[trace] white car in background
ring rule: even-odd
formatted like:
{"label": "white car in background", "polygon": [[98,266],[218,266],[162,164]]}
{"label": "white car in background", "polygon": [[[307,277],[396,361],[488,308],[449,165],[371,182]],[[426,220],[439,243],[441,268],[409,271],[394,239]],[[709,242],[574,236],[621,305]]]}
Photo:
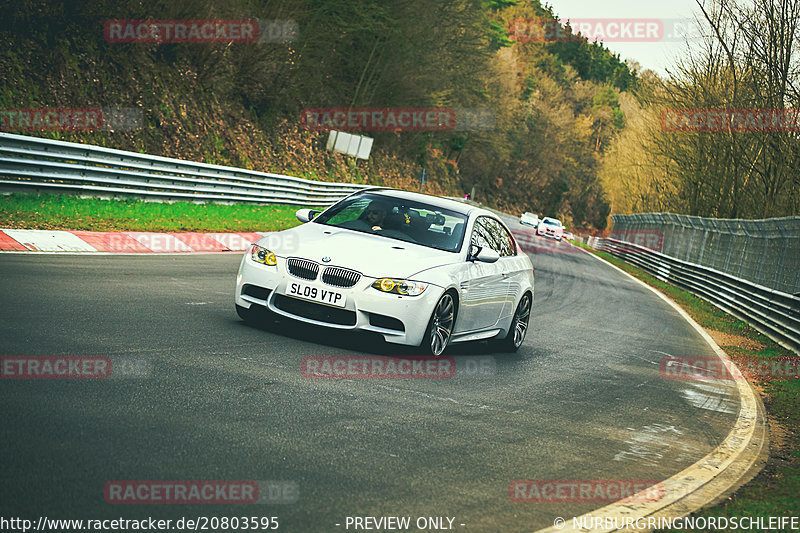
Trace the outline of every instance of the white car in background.
{"label": "white car in background", "polygon": [[421,194],[388,189],[369,189],[350,195],[320,213],[307,209],[298,210],[297,217],[305,224],[268,236],[252,244],[241,261],[235,289],[236,311],[247,322],[266,311],[301,322],[344,330],[372,331],[381,334],[387,342],[418,346],[426,353],[440,356],[450,343],[495,338],[501,351],[517,351],[527,332],[533,299],[534,271],[528,256],[521,251],[505,224],[491,212],[467,204]]}
{"label": "white car in background", "polygon": [[535,228],[539,225],[540,221],[538,215],[530,212],[526,212],[521,215],[520,220],[520,224],[529,225]]}
{"label": "white car in background", "polygon": [[537,229],[537,235],[549,237],[561,241],[563,237],[563,231],[564,231],[562,223],[557,219],[549,217],[542,218],[542,220]]}

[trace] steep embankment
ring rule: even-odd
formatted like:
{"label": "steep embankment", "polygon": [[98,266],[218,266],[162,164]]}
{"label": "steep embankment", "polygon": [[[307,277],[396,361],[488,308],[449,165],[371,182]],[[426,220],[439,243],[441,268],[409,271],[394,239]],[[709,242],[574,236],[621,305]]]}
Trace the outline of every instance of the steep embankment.
{"label": "steep embankment", "polygon": [[[636,81],[621,61],[601,46],[578,39],[562,43],[521,42],[508,33],[515,19],[556,16],[535,0],[444,3],[440,5],[418,0],[394,6],[344,0],[320,3],[302,1],[255,6],[244,0],[196,4],[91,0],[83,3],[54,5],[36,0],[22,0],[6,10],[0,24],[0,104],[6,132],[11,130],[8,111],[23,108],[93,108],[134,110],[142,118],[135,128],[121,131],[35,131],[23,127],[20,132],[161,155],[326,180],[376,184],[417,190],[419,170],[426,168],[428,180],[421,190],[435,194],[461,195],[475,189],[479,201],[513,211],[532,210],[562,217],[570,227],[602,227],[610,209],[597,177],[598,159],[609,139],[622,127],[616,95]],[[362,132],[376,139],[369,161],[355,160],[325,150],[327,133],[302,129],[301,110],[310,107],[445,107],[487,111],[492,118],[490,125],[450,131]],[[103,31],[106,22],[117,20],[219,19],[289,20],[298,31],[291,39],[265,43],[111,43]]]}

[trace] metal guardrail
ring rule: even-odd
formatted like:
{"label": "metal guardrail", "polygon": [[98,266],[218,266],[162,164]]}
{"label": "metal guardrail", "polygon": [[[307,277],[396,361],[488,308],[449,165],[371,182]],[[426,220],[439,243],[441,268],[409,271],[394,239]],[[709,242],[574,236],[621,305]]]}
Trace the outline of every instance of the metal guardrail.
{"label": "metal guardrail", "polygon": [[586,242],[590,247],[603,251],[641,268],[662,281],[681,287],[714,304],[721,309],[749,323],[787,348],[800,353],[800,297],[771,289],[714,269],[680,260],[639,245],[609,238],[589,237]]}
{"label": "metal guardrail", "polygon": [[[793,294],[800,294],[800,217],[773,218],[760,220],[720,219],[665,213],[649,213],[630,215],[613,215],[613,232],[619,234],[657,232],[663,237],[663,246],[657,250],[671,257],[691,263],[709,267],[772,289]],[[616,237],[622,240],[630,240],[624,237]]]}
{"label": "metal guardrail", "polygon": [[0,188],[9,191],[25,190],[32,191],[73,192],[96,196],[131,196],[155,200],[233,203],[273,203],[318,206],[328,205],[367,186],[363,185],[315,181],[289,176],[162,157],[95,146],[5,133],[0,133]]}

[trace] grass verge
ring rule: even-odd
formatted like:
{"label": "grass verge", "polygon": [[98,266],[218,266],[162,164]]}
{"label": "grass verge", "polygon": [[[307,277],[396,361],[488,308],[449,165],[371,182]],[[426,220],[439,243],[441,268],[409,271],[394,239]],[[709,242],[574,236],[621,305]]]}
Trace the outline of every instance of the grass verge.
{"label": "grass verge", "polygon": [[84,230],[91,231],[228,232],[278,231],[299,225],[294,212],[302,206],[235,204],[227,205],[210,203],[202,204],[187,202],[161,203],[129,199],[114,199],[108,200],[67,195],[47,195],[13,194],[0,196],[0,228],[17,229]]}
{"label": "grass verge", "polygon": [[[691,515],[698,517],[766,517],[797,516],[800,509],[800,446],[797,439],[800,434],[800,380],[797,376],[797,355],[779,345],[747,324],[688,292],[663,282],[640,269],[606,253],[575,243],[589,252],[598,256],[660,291],[677,303],[699,324],[706,329],[720,346],[745,374],[761,396],[766,409],[770,428],[770,456],[764,469],[751,481],[736,491],[720,504],[703,509]],[[791,367],[792,361],[795,374],[769,378],[748,372],[755,362],[782,362],[781,368]],[[719,529],[698,529],[697,531],[719,531]],[[774,529],[770,531],[792,531],[789,529]]]}

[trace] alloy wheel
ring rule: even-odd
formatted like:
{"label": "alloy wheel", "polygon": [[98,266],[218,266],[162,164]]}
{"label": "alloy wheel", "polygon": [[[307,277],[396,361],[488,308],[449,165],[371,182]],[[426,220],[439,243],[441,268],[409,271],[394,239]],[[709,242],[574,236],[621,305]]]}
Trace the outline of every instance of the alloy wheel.
{"label": "alloy wheel", "polygon": [[429,337],[430,345],[430,351],[433,355],[438,356],[444,352],[448,344],[453,329],[455,306],[452,295],[445,293],[440,299],[435,308],[431,321]]}
{"label": "alloy wheel", "polygon": [[514,322],[513,343],[515,348],[519,348],[522,344],[525,338],[529,324],[531,307],[531,302],[530,295],[526,293],[521,299]]}

